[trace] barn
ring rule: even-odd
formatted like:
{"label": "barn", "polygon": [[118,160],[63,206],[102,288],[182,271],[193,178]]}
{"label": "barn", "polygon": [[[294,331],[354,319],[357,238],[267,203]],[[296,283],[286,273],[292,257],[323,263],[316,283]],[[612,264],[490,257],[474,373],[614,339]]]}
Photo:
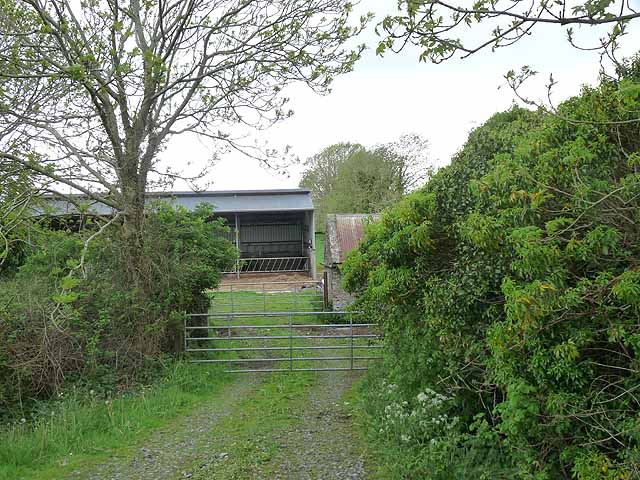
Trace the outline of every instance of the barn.
{"label": "barn", "polygon": [[324,255],[325,277],[328,299],[334,310],[342,310],[353,302],[354,297],[344,290],[342,286],[342,278],[341,265],[350,251],[358,247],[363,238],[366,225],[379,219],[379,214],[328,214],[325,233],[325,248]]}
{"label": "barn", "polygon": [[[239,259],[232,273],[238,276],[244,273],[275,273],[296,272],[315,277],[315,265],[314,210],[310,191],[305,189],[276,189],[272,190],[232,190],[224,191],[147,193],[147,201],[164,200],[192,211],[198,204],[208,203],[214,206],[216,216],[224,218],[230,227],[229,240],[235,244],[239,251]],[[50,196],[49,204],[57,215],[77,215],[77,211],[71,202]],[[100,215],[113,215],[112,208],[98,202],[90,202],[89,212]]]}

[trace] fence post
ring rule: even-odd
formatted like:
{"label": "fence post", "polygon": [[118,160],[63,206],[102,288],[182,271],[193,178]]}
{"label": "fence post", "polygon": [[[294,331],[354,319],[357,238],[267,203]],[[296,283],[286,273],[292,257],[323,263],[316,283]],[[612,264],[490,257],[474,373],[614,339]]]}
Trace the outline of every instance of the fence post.
{"label": "fence post", "polygon": [[186,355],[187,349],[187,315],[185,315],[184,320],[184,328],[183,332],[184,342],[184,351]]}
{"label": "fence post", "polygon": [[290,361],[289,370],[293,372],[293,314],[289,314],[290,338],[290,351],[289,349],[290,357]]}
{"label": "fence post", "polygon": [[350,339],[351,345],[350,352],[351,350],[350,369],[353,370],[354,368],[354,345],[353,318],[353,312],[349,312],[350,330]]}
{"label": "fence post", "polygon": [[323,273],[323,293],[322,291],[323,297],[323,311],[327,311],[328,309],[329,300],[328,289],[328,274],[326,270]]}
{"label": "fence post", "polygon": [[[227,334],[228,339],[227,344],[227,348],[231,348],[231,315],[227,315],[227,326],[228,336]],[[227,351],[227,369],[230,370],[232,369],[232,365],[230,357]]]}

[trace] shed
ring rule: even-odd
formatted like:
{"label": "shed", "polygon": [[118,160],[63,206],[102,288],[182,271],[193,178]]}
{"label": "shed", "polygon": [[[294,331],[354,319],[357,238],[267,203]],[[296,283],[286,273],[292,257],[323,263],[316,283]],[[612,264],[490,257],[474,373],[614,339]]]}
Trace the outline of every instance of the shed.
{"label": "shed", "polygon": [[[146,195],[147,202],[155,200],[165,200],[174,205],[179,205],[193,211],[199,203],[208,203],[213,205],[216,216],[224,218],[231,229],[228,237],[238,248],[240,258],[233,273],[242,273],[307,272],[310,276],[315,277],[315,239],[314,210],[310,191],[305,189],[275,189],[271,190],[239,190],[192,192],[151,192]],[[50,196],[48,203],[53,214],[63,216],[75,216],[80,214],[74,205],[67,200]],[[112,208],[98,202],[90,201],[87,210],[88,214],[103,215],[114,215]],[[73,196],[82,201],[83,195]]]}
{"label": "shed", "polygon": [[342,310],[353,302],[354,298],[343,289],[341,266],[348,253],[359,246],[363,238],[366,225],[379,219],[379,214],[328,214],[327,219],[325,237],[325,251],[324,255],[325,277],[328,296],[334,310]]}

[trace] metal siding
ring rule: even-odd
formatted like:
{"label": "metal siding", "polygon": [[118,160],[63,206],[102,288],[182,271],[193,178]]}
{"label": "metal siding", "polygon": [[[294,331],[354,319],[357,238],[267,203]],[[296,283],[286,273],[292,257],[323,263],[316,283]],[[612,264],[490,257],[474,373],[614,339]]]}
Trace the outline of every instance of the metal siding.
{"label": "metal siding", "polygon": [[299,224],[281,224],[279,225],[241,225],[240,230],[240,238],[241,242],[251,243],[262,242],[283,242],[302,241],[302,226]]}

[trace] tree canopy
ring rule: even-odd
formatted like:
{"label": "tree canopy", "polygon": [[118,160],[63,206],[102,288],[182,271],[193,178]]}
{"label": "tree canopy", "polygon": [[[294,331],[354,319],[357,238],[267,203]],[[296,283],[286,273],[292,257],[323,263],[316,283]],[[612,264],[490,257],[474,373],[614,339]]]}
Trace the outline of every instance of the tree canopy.
{"label": "tree canopy", "polygon": [[404,195],[422,184],[431,172],[428,160],[428,142],[417,135],[404,135],[396,141],[369,149],[361,145],[346,143],[332,145],[307,160],[300,186],[311,189],[318,221],[316,227],[319,231],[324,229],[324,222],[328,213],[375,213],[397,201]]}
{"label": "tree canopy", "polygon": [[170,158],[164,167],[158,159],[171,136],[188,133],[211,140],[212,150],[236,149],[268,162],[276,153],[242,141],[243,128],[264,128],[290,115],[282,89],[291,82],[303,82],[320,93],[327,91],[334,77],[350,70],[364,47],[347,48],[343,47],[367,22],[366,16],[350,26],[351,5],[343,0],[227,0],[142,2],[138,0],[90,2],[24,0],[3,0],[0,12],[0,68],[3,73],[0,83],[0,157],[17,162],[125,213],[124,218],[139,231],[145,191],[155,183],[178,178],[190,159]]}
{"label": "tree canopy", "polygon": [[[626,0],[585,1],[571,2],[564,0],[545,0],[539,1],[517,0],[479,0],[474,2],[429,0],[400,0],[398,4],[402,14],[386,17],[380,26],[386,37],[379,43],[378,54],[390,49],[396,51],[408,44],[414,44],[422,49],[420,59],[439,63],[460,54],[464,58],[486,49],[496,49],[510,46],[534,32],[542,25],[554,25],[565,29],[568,42],[580,49],[598,50],[612,54],[631,21],[640,18],[640,13]],[[596,43],[581,43],[576,27],[599,27],[607,29]],[[466,38],[469,26],[478,31],[478,35]]]}

